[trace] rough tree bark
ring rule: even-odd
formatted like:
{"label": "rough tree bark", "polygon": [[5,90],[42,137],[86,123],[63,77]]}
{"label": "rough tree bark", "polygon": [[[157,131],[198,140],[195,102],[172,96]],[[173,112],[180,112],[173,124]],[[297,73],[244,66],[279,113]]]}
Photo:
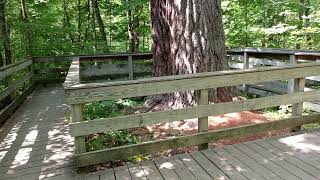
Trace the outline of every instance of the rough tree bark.
{"label": "rough tree bark", "polygon": [[91,0],[93,12],[98,24],[101,37],[101,40],[105,41],[107,44],[107,38],[105,30],[105,27],[103,21],[101,17],[98,1],[96,0]]}
{"label": "rough tree bark", "polygon": [[0,67],[2,67],[4,65],[2,51],[1,53],[1,48],[0,51]]}
{"label": "rough tree bark", "polygon": [[137,31],[138,26],[139,28],[140,19],[140,15],[143,10],[143,5],[136,5],[138,6],[130,7],[129,7],[127,12],[128,24],[129,45],[129,51],[132,52],[139,52],[139,48],[140,42],[139,38],[139,34]]}
{"label": "rough tree bark", "polygon": [[[226,57],[226,51],[224,41],[225,39],[223,25],[221,4],[220,0],[151,0],[152,35],[153,41],[154,65],[153,72],[154,76],[163,76],[185,74],[190,74],[204,72],[209,72],[225,70],[229,69]],[[178,108],[187,106],[191,106],[197,102],[197,92],[185,92],[181,93],[177,93],[155,97],[150,100],[150,109],[158,108],[156,104],[164,104],[165,109]],[[222,101],[231,101],[232,97],[231,88],[221,88],[214,90],[211,94],[211,101],[219,102]],[[164,109],[160,107],[159,109]]]}
{"label": "rough tree bark", "polygon": [[[26,49],[25,50],[27,54],[27,55],[31,56],[32,54],[32,34],[29,28],[27,27],[25,31],[24,30],[23,35],[25,38]],[[27,14],[27,12],[25,0],[20,0],[20,17],[21,21],[25,24],[28,24],[29,22]]]}
{"label": "rough tree bark", "polygon": [[4,0],[0,0],[0,36],[2,40],[4,51],[4,61],[6,65],[11,64],[12,62],[12,54],[10,44],[10,39],[9,34],[7,28],[5,13],[6,5],[6,1]]}
{"label": "rough tree bark", "polygon": [[[64,17],[64,26],[70,28],[71,30],[71,26],[70,19],[68,13],[68,5],[66,0],[63,1]],[[70,30],[68,33],[71,41],[73,43],[75,42],[72,34]]]}

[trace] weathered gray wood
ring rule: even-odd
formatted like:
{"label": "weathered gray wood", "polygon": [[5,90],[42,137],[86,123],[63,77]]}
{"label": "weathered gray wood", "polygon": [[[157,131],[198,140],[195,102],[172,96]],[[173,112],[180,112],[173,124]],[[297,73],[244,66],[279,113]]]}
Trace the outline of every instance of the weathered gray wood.
{"label": "weathered gray wood", "polygon": [[293,50],[289,49],[269,48],[235,48],[228,51],[228,54],[233,54],[242,55],[246,52],[251,54],[251,56],[259,58],[267,58],[278,59],[287,60],[290,55],[296,55],[299,59],[312,60],[316,60],[316,58],[320,56],[320,51],[304,50]]}
{"label": "weathered gray wood", "polygon": [[228,151],[231,154],[252,169],[261,176],[267,179],[277,179],[279,180],[283,178],[281,178],[268,169],[258,163],[253,159],[248,156],[233,146],[231,145],[224,147],[224,150]]}
{"label": "weathered gray wood", "polygon": [[[86,78],[93,77],[97,77],[113,75],[120,75],[129,74],[129,69],[131,68],[127,65],[129,64],[102,64],[104,65],[95,66],[91,65],[86,66],[80,71],[81,75],[81,77]],[[152,64],[148,63],[149,64],[133,64],[132,69],[133,67],[133,74],[142,73],[152,73]]]}
{"label": "weathered gray wood", "polygon": [[29,66],[32,65],[32,60],[28,59],[28,60],[21,61],[10,65],[6,66],[0,68],[0,80],[1,80],[23,69],[24,69]]}
{"label": "weathered gray wood", "polygon": [[156,166],[155,167],[155,163],[152,161],[143,161],[145,162],[141,162],[141,166],[147,178],[151,180],[163,180],[163,178],[160,173]]}
{"label": "weathered gray wood", "polygon": [[209,176],[206,171],[204,171],[202,167],[192,158],[193,157],[187,154],[182,154],[184,155],[178,155],[178,156],[183,163],[184,163],[187,168],[197,179],[206,180],[210,180],[213,178]]}
{"label": "weathered gray wood", "polygon": [[301,179],[314,179],[314,177],[312,176],[300,169],[288,162],[284,159],[277,156],[277,155],[270,152],[266,149],[253,142],[248,142],[250,143],[245,143],[246,146],[252,149],[261,154],[266,158],[272,161],[278,165],[283,168],[287,171],[293,174],[297,177]]}
{"label": "weathered gray wood", "polygon": [[4,91],[0,92],[0,101],[1,101],[15,91],[19,88],[23,87],[27,81],[31,80],[33,77],[33,72],[31,72],[27,74],[23,77],[18,80],[14,81],[11,83],[9,85]]}
{"label": "weathered gray wood", "polygon": [[132,80],[133,80],[133,63],[132,56],[128,56],[128,65],[129,79]]}
{"label": "weathered gray wood", "polygon": [[7,121],[7,120],[15,111],[23,102],[29,95],[33,92],[35,84],[32,84],[28,87],[27,87],[25,91],[20,95],[11,103],[3,109],[0,112],[0,125]]}
{"label": "weathered gray wood", "polygon": [[317,91],[307,92],[300,92],[293,94],[279,95],[268,97],[264,97],[255,99],[251,99],[243,101],[204,105],[176,110],[160,112],[145,113],[133,115],[110,118],[72,123],[70,127],[72,136],[79,136],[88,135],[96,133],[101,133],[105,132],[109,130],[119,130],[156,124],[176,121],[200,117],[205,117],[229,113],[235,112],[239,112],[249,110],[256,110],[270,107],[279,106],[284,104],[297,103],[304,101],[314,101],[320,97],[320,92],[318,89]]}
{"label": "weathered gray wood", "polygon": [[202,168],[208,174],[214,179],[229,179],[229,177],[213,163],[209,160],[200,152],[195,152],[190,154],[190,157],[191,155],[196,162],[197,160],[197,162]]}
{"label": "weathered gray wood", "polygon": [[[311,165],[316,168],[320,171],[320,164],[319,159],[320,161],[319,153],[311,151],[307,152],[303,152],[303,150],[295,149],[283,143],[280,143],[279,140],[270,139],[267,141],[266,142],[280,149],[285,153],[299,159],[300,160]],[[314,145],[311,140],[310,144]]]}
{"label": "weathered gray wood", "polygon": [[[294,92],[294,85],[295,87],[294,83],[295,85],[294,79],[288,79],[288,93],[290,93]],[[289,63],[295,65],[299,62],[298,61],[295,55],[290,55]]]}
{"label": "weathered gray wood", "polygon": [[[294,87],[293,92],[303,92],[305,88],[305,78],[296,78],[298,79],[294,79],[293,84]],[[292,106],[292,116],[301,116],[302,114],[303,106],[303,102],[298,103],[294,104]],[[300,126],[293,128],[293,131],[296,131],[301,130],[301,126]]]}
{"label": "weathered gray wood", "polygon": [[[83,105],[77,104],[79,105],[72,105],[71,108],[71,117],[73,122],[79,122],[83,121]],[[79,137],[75,137],[75,141],[76,153],[82,153],[86,152],[86,150],[85,137],[83,136],[77,136]]]}
{"label": "weathered gray wood", "polygon": [[[201,116],[198,120],[198,132],[207,132],[208,130],[208,116],[205,117]],[[202,89],[204,90],[200,90],[199,106],[200,105],[205,105],[209,104],[209,90],[207,89]],[[198,150],[201,150],[208,149],[208,144],[206,143],[207,144],[202,144],[198,146]]]}
{"label": "weathered gray wood", "polygon": [[64,56],[51,56],[37,57],[33,57],[33,61],[36,63],[52,62],[67,61],[71,61],[76,57],[80,57],[82,63],[83,62],[101,61],[104,62],[110,60],[127,60],[127,58],[129,55],[134,57],[134,59],[144,59],[149,60],[147,59],[152,59],[153,55],[151,52],[146,52],[148,53],[129,53],[131,54],[125,53],[112,54],[92,55],[84,55]]}
{"label": "weathered gray wood", "polygon": [[128,169],[127,166],[121,166],[123,167],[118,167],[114,169],[116,179],[123,180],[129,180],[133,179],[131,177]]}
{"label": "weathered gray wood", "polygon": [[255,151],[252,149],[248,147],[243,144],[235,144],[237,145],[233,145],[237,148],[243,153],[252,158],[258,163],[267,168],[276,174],[280,177],[284,179],[291,179],[298,180],[299,178],[290,173],[277,164],[273,162],[273,159],[268,159],[259,153],[262,153],[259,151]]}
{"label": "weathered gray wood", "polygon": [[100,172],[99,171],[100,176],[100,180],[115,180],[114,170],[112,169],[107,169],[107,170]]}
{"label": "weathered gray wood", "polygon": [[133,180],[147,180],[147,178],[145,174],[143,169],[142,168],[140,164],[134,164],[129,162],[128,164],[127,162],[127,166],[132,179]]}
{"label": "weathered gray wood", "polygon": [[[291,156],[279,149],[271,145],[266,142],[260,141],[258,141],[254,143],[256,143],[263,147],[274,154],[295,166],[295,169],[300,169],[296,171],[301,171],[301,174],[303,174],[304,178],[311,178],[313,175],[313,178],[319,178],[320,176],[320,171],[312,166],[304,162],[293,156]],[[308,175],[308,176],[306,175],[307,173]]]}
{"label": "weathered gray wood", "polygon": [[[243,69],[249,69],[250,64],[250,60],[249,53],[245,52],[244,55]],[[243,87],[245,93],[249,92],[248,91],[248,89],[247,85],[244,84]]]}
{"label": "weathered gray wood", "polygon": [[239,172],[239,170],[235,169],[230,163],[232,162],[226,161],[228,160],[222,158],[213,151],[211,150],[204,150],[206,151],[202,151],[202,152],[206,157],[207,158],[226,174],[231,178],[229,179],[239,180],[243,180],[247,179],[246,177]]}
{"label": "weathered gray wood", "polygon": [[241,174],[248,178],[249,179],[255,179],[260,180],[264,179],[261,175],[255,172],[254,169],[252,169],[242,162],[240,161],[222,148],[216,148],[212,150],[224,160],[229,162],[233,167],[235,169],[239,170]]}
{"label": "weathered gray wood", "polygon": [[147,154],[163,150],[170,149],[174,149],[180,147],[185,147],[189,146],[202,144],[225,138],[235,137],[239,137],[263,131],[275,130],[285,128],[289,128],[294,127],[300,125],[314,123],[320,121],[319,114],[315,114],[317,115],[312,115],[300,117],[291,118],[283,120],[267,122],[259,124],[249,125],[238,127],[229,128],[221,130],[214,130],[206,132],[178,137],[160,140],[138,144],[124,146],[97,151],[84,153],[75,155],[76,162],[79,167],[90,165],[112,160],[116,160],[121,159],[139,154]]}
{"label": "weathered gray wood", "polygon": [[162,159],[156,160],[154,162],[160,173],[162,177],[166,180],[171,180],[180,179],[179,177],[174,170],[173,165],[172,163],[168,162],[168,159],[166,158]]}
{"label": "weathered gray wood", "polygon": [[168,162],[172,164],[173,166],[174,171],[175,171],[181,180],[183,179],[184,180],[196,180],[196,178],[188,169],[185,165],[179,158],[180,157],[174,156],[169,158],[168,157]]}
{"label": "weathered gray wood", "polygon": [[79,57],[75,57],[72,62],[68,72],[68,74],[65,81],[63,85],[64,87],[68,87],[74,85],[80,84],[81,83],[80,68],[80,64]]}
{"label": "weathered gray wood", "polygon": [[316,63],[310,63],[284,67],[273,67],[257,69],[251,69],[244,71],[238,71],[216,72],[187,75],[165,77],[149,78],[139,80],[135,80],[111,83],[94,83],[65,86],[66,100],[69,104],[75,104],[95,101],[134,97],[144,96],[192,90],[207,89],[226,86],[232,86],[242,84],[256,83],[261,82],[277,80],[293,78],[299,78],[309,76],[318,75],[320,70],[320,64]]}

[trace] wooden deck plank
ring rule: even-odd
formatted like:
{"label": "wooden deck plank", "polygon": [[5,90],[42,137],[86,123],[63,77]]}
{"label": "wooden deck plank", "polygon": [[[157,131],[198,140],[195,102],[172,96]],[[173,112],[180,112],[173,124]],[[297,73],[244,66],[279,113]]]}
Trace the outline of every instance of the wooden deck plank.
{"label": "wooden deck plank", "polygon": [[206,150],[201,152],[213,163],[220,169],[225,173],[232,179],[239,180],[245,180],[248,179],[244,176],[236,169],[230,165],[230,163],[219,156],[213,151],[211,150]]}
{"label": "wooden deck plank", "polygon": [[160,173],[165,180],[175,180],[180,179],[179,177],[174,170],[173,164],[169,162],[168,161],[167,157],[166,159],[159,159],[154,161]]}
{"label": "wooden deck plank", "polygon": [[152,161],[146,161],[141,163],[141,166],[144,171],[144,172],[147,177],[147,179],[156,180],[163,180],[163,178],[160,173],[156,166],[155,167],[155,163]]}
{"label": "wooden deck plank", "polygon": [[129,163],[127,164],[129,172],[131,176],[132,180],[147,180],[147,178],[145,174],[143,169],[142,168],[140,164]]}
{"label": "wooden deck plank", "polygon": [[258,163],[253,159],[242,152],[233,146],[231,145],[230,145],[223,148],[227,151],[233,156],[237,158],[242,162],[247,165],[247,166],[252,168],[257,173],[261,176],[267,179],[271,179],[269,178],[276,180],[283,179],[281,178],[271,171]]}
{"label": "wooden deck plank", "polygon": [[129,170],[127,166],[124,166],[115,168],[114,169],[116,179],[126,180],[130,180],[132,179],[130,175]]}
{"label": "wooden deck plank", "polygon": [[174,157],[170,157],[168,160],[172,165],[173,163],[173,168],[174,170],[177,174],[181,180],[196,180],[196,176],[195,178],[194,176],[184,164],[180,159],[178,156],[172,156]]}
{"label": "wooden deck plank", "polygon": [[206,171],[204,171],[202,167],[192,158],[193,157],[187,154],[182,154],[184,155],[178,155],[178,156],[180,159],[185,165],[188,169],[197,179],[202,180],[209,180],[213,178],[209,176]]}
{"label": "wooden deck plank", "polygon": [[245,143],[247,146],[255,150],[257,151],[255,152],[261,152],[261,156],[262,155],[268,159],[273,161],[273,162],[277,164],[286,170],[290,172],[296,176],[301,179],[314,179],[314,177],[305,172],[288,162],[283,158],[278,156],[277,155],[270,152],[266,149],[253,142],[249,142],[250,143]]}
{"label": "wooden deck plank", "polygon": [[[64,105],[63,96],[63,92],[61,87],[51,87],[46,89],[42,88],[37,88],[30,98],[26,100],[13,116],[15,123],[11,130],[9,130],[4,138],[0,137],[1,141],[0,146],[0,179],[10,180],[21,179],[26,180],[39,179],[68,180],[79,180],[90,179],[94,180],[139,179],[163,180],[190,179],[294,179],[315,179],[320,176],[320,134],[319,130],[312,132],[302,132],[299,134],[293,134],[275,137],[257,141],[229,146],[223,148],[174,156],[169,158],[152,161],[147,161],[140,164],[129,164],[126,166],[108,170],[89,175],[76,175],[74,171],[73,160],[73,152],[74,148],[73,141],[69,132],[69,125],[64,123],[65,112],[68,108]],[[247,171],[239,171],[239,167]],[[290,143],[284,143],[284,139]]]}
{"label": "wooden deck plank", "polygon": [[193,158],[202,168],[205,171],[214,179],[221,180],[225,180],[230,178],[223,172],[213,163],[209,160],[200,152],[195,152],[190,154]]}
{"label": "wooden deck plank", "polygon": [[[259,141],[260,140],[256,141],[256,143],[265,148],[269,150],[268,151],[273,153],[282,158],[286,161],[290,163],[299,169],[303,171],[309,175],[313,176],[315,178],[320,178],[320,171],[312,166],[302,161],[294,156],[292,156],[287,153],[268,143],[266,142],[268,141]],[[307,175],[306,177],[308,177]],[[301,173],[302,175],[302,172]]]}
{"label": "wooden deck plank", "polygon": [[252,169],[239,160],[233,156],[223,148],[215,148],[214,151],[222,158],[227,161],[237,170],[242,174],[248,178],[249,179],[253,179],[260,180],[265,179],[257,173]]}
{"label": "wooden deck plank", "polygon": [[316,153],[311,151],[307,152],[304,152],[298,149],[295,149],[286,145],[275,140],[268,140],[267,142],[272,145],[279,148],[280,149],[285,153],[289,155],[293,156],[306,163],[309,164],[314,167],[320,170],[320,162],[317,160],[320,160],[320,153]]}
{"label": "wooden deck plank", "polygon": [[115,180],[114,170],[112,169],[108,169],[102,172],[99,172],[100,176],[100,180]]}
{"label": "wooden deck plank", "polygon": [[250,157],[251,157],[256,160],[256,161],[276,174],[280,177],[284,179],[287,179],[298,180],[299,178],[289,172],[278,165],[277,163],[273,162],[273,159],[271,158],[269,159],[260,154],[258,150],[257,152],[254,148],[250,148],[243,144],[236,144],[235,147]]}

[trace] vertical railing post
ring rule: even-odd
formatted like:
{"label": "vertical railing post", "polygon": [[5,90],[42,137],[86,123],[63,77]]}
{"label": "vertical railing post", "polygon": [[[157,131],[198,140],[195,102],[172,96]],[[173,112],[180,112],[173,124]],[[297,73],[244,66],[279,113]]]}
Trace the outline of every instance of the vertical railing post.
{"label": "vertical railing post", "polygon": [[[243,65],[243,69],[249,69],[250,65],[249,67],[249,60],[250,58],[248,53],[246,52],[244,52],[244,58]],[[243,86],[243,89],[244,93],[248,93],[248,87],[245,83]]]}
{"label": "vertical railing post", "polygon": [[128,58],[128,65],[129,79],[132,80],[133,80],[134,76],[133,78],[133,59],[131,55],[129,55]]}
{"label": "vertical railing post", "polygon": [[[79,104],[75,104],[77,105],[71,105],[71,112],[72,122],[78,122],[83,121],[83,105]],[[76,154],[87,152],[86,151],[85,137],[75,137],[75,150]]]}
{"label": "vertical railing post", "polygon": [[[198,132],[204,132],[208,131],[208,117],[200,117],[198,120]],[[202,89],[204,90],[200,90],[199,106],[200,105],[205,105],[209,104],[209,93],[208,89]],[[203,150],[208,149],[208,143],[204,144],[202,144],[198,146],[198,150]]]}
{"label": "vertical railing post", "polygon": [[[288,82],[288,93],[290,94],[298,92],[304,92],[305,84],[305,78],[303,77],[301,78],[290,79]],[[303,102],[300,103],[292,104],[292,116],[294,117],[303,115],[302,114],[303,106]],[[290,55],[290,61],[288,61],[292,64],[297,64],[298,62],[295,55]],[[292,131],[297,131],[301,130],[301,126],[299,126],[297,127],[292,129]]]}

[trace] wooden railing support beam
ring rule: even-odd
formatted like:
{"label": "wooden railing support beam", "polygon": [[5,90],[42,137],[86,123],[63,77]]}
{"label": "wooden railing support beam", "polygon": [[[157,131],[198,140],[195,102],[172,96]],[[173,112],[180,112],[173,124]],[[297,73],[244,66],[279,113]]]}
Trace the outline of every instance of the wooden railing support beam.
{"label": "wooden railing support beam", "polygon": [[133,80],[134,76],[133,75],[133,60],[132,56],[129,55],[128,58],[128,65],[129,79],[132,80]]}
{"label": "wooden railing support beam", "polygon": [[[299,92],[304,92],[305,84],[305,79],[304,77],[302,78],[298,78],[292,79],[288,81],[288,92],[289,94]],[[302,115],[303,107],[303,102],[300,103],[292,104],[292,117],[297,117]],[[290,55],[290,61],[288,61],[292,64],[297,64],[298,62],[298,60],[295,55]],[[301,130],[301,126],[297,126],[297,127],[291,129],[295,132]]]}
{"label": "wooden railing support beam", "polygon": [[[198,131],[199,133],[203,132],[207,132],[208,130],[208,117],[200,117],[202,118],[198,118]],[[204,90],[200,90],[199,106],[200,105],[205,105],[209,104],[209,90],[207,89],[202,89]],[[198,151],[208,149],[208,143],[206,143],[198,146]]]}
{"label": "wooden railing support beam", "polygon": [[[71,114],[72,122],[79,122],[83,121],[83,105],[79,104],[75,105],[71,105]],[[86,151],[85,137],[83,136],[79,136],[81,137],[75,137],[75,152],[76,154],[85,153]]]}
{"label": "wooden railing support beam", "polygon": [[[250,68],[249,64],[250,66],[249,62],[250,64],[249,60],[250,60],[249,54],[246,52],[244,52],[244,57],[243,66],[244,64],[243,69],[248,69]],[[243,89],[244,93],[248,93],[248,87],[245,83],[243,86]]]}

